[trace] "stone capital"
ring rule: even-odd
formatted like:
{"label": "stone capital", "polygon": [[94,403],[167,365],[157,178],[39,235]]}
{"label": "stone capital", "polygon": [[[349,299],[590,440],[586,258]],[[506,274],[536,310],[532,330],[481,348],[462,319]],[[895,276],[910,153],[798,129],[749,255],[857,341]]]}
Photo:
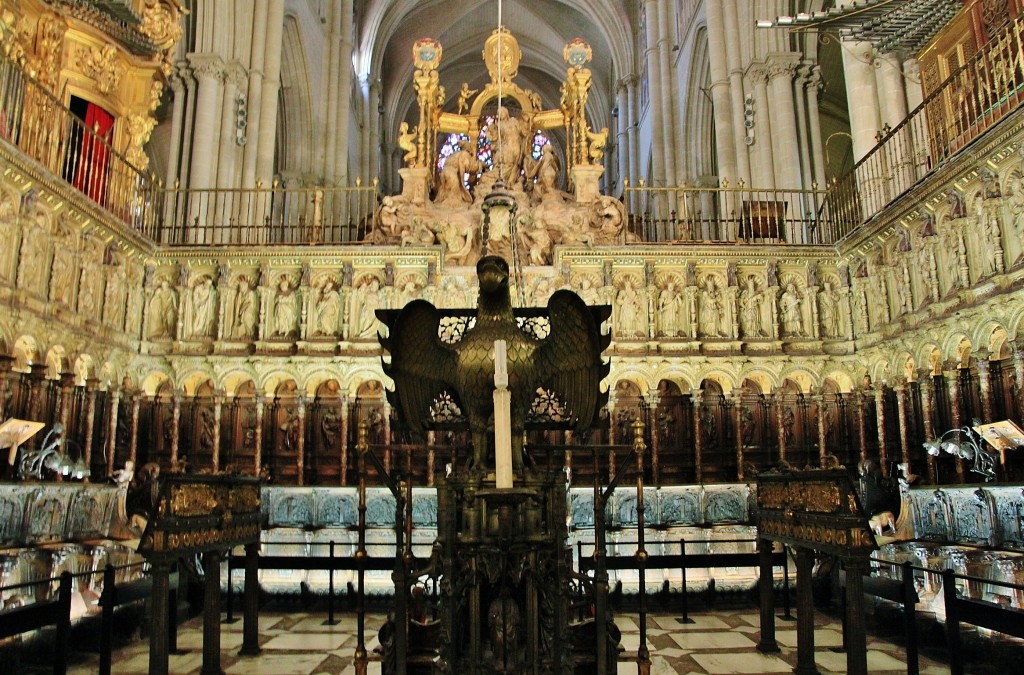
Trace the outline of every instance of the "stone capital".
{"label": "stone capital", "polygon": [[764,61],[764,68],[769,79],[775,79],[781,77],[786,77],[791,79],[796,73],[801,61],[800,54],[793,52],[770,53]]}
{"label": "stone capital", "polygon": [[218,79],[222,77],[225,71],[225,66],[224,62],[220,56],[215,54],[201,53],[189,53],[187,57],[193,73],[197,79],[210,78]]}
{"label": "stone capital", "polygon": [[227,63],[224,68],[224,76],[226,84],[232,84],[237,87],[241,87],[247,82],[248,76],[248,72],[242,63],[236,59]]}

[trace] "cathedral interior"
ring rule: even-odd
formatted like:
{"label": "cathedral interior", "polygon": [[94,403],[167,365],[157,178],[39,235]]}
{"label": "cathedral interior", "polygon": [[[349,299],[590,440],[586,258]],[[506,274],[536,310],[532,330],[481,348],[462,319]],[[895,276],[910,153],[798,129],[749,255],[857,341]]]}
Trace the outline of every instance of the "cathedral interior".
{"label": "cathedral interior", "polygon": [[[821,548],[784,549],[776,563],[714,563],[713,555],[756,555],[769,540],[757,524],[774,502],[757,489],[763,476],[815,470],[848,476],[875,540],[864,597],[883,617],[893,603],[871,595],[869,579],[909,580],[920,620],[955,628],[942,646],[921,644],[923,672],[964,672],[960,652],[1020,655],[1024,629],[1024,93],[1024,2],[1017,0],[61,0],[0,0],[0,239],[0,379],[0,528],[0,664],[45,673],[56,650],[67,672],[110,672],[110,648],[81,642],[116,584],[149,579],[152,596],[117,609],[149,633],[115,649],[113,672],[532,672],[662,672],[868,672],[828,650],[848,644],[837,595],[861,576],[852,558],[842,574]],[[501,493],[498,400],[470,393],[461,359],[447,389],[439,384],[448,348],[484,333],[496,273],[508,296],[509,356],[515,490]],[[512,513],[532,547],[542,532],[557,548],[523,552],[535,575],[509,591],[501,574],[464,592],[480,607],[462,634],[395,628],[417,613],[455,622],[459,547],[517,542]],[[676,622],[676,598],[783,593],[814,562],[815,602],[835,611],[769,640],[754,601]],[[177,512],[197,518],[204,504],[236,516],[182,544],[183,561],[153,532]],[[865,648],[870,672],[918,672],[917,646],[871,634]],[[545,588],[541,568],[592,593],[590,639],[575,638],[567,589]],[[15,630],[15,613],[68,596],[70,617]],[[259,626],[217,625],[223,596],[255,612],[258,564]],[[523,344],[558,344],[562,351],[538,349],[536,394],[523,398]],[[952,618],[959,597],[985,607],[962,632]],[[322,604],[339,596],[341,624],[323,627]],[[415,309],[434,320],[425,336],[409,339]],[[184,620],[168,661],[166,614]],[[814,614],[811,596],[797,586],[798,618]],[[647,566],[647,556],[675,556],[672,569]],[[701,568],[675,564],[688,555],[711,556]],[[601,587],[619,597],[607,621]],[[409,393],[431,390],[417,413]],[[365,611],[385,596],[397,609]],[[351,561],[390,561],[370,570]]]}

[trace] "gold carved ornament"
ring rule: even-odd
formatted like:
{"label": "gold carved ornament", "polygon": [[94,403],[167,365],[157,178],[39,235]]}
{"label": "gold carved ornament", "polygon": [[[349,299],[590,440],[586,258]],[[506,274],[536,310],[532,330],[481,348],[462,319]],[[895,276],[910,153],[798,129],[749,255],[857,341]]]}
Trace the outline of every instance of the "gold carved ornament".
{"label": "gold carved ornament", "polygon": [[118,62],[118,50],[112,45],[108,44],[103,46],[83,47],[78,52],[79,66],[82,72],[96,82],[97,90],[103,94],[109,94],[116,89],[122,76],[123,68]]}
{"label": "gold carved ornament", "polygon": [[[492,83],[496,83],[500,80],[508,83],[517,76],[522,54],[517,41],[507,29],[502,26],[493,31],[486,41],[483,51],[483,57]],[[501,60],[498,59],[498,51],[499,39],[501,47]]]}

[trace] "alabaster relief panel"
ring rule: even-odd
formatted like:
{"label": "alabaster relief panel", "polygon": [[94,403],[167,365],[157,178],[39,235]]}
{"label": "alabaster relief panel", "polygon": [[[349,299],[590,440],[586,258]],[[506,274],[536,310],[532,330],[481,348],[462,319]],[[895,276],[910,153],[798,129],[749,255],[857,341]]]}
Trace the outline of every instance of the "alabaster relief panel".
{"label": "alabaster relief panel", "polygon": [[[639,515],[636,489],[630,490],[624,487],[616,490],[610,500],[613,505],[613,517],[611,525],[614,527],[633,528],[637,527]],[[657,525],[660,521],[658,515],[657,488],[644,488],[644,514],[645,524],[649,526]]]}
{"label": "alabaster relief panel", "polygon": [[24,542],[25,524],[25,514],[30,502],[31,497],[35,494],[36,487],[31,485],[0,485],[0,546],[15,546]]}
{"label": "alabaster relief panel", "polygon": [[395,516],[396,501],[393,495],[388,491],[382,490],[367,494],[366,515],[366,519],[367,527],[376,528],[387,528],[394,527],[396,521]]}
{"label": "alabaster relief panel", "polygon": [[994,502],[990,493],[983,489],[974,489],[946,490],[949,499],[952,529],[948,538],[953,541],[982,544],[995,544],[1000,537],[994,519]]}
{"label": "alabaster relief panel", "polygon": [[105,539],[109,534],[116,501],[118,497],[118,488],[111,487],[97,487],[77,490],[72,496],[64,539],[70,540]]}
{"label": "alabaster relief panel", "polygon": [[712,523],[731,523],[748,522],[747,501],[747,495],[748,487],[744,484],[729,484],[725,485],[709,485],[704,487],[703,495],[705,522]]}
{"label": "alabaster relief panel", "polygon": [[44,487],[37,487],[29,497],[26,509],[25,543],[42,543],[60,541],[64,539],[69,508],[72,498],[77,490],[78,486],[56,486],[48,485]]}
{"label": "alabaster relief panel", "polygon": [[996,506],[995,518],[1002,538],[1002,544],[1007,547],[1024,548],[1024,489],[1019,486],[1012,487],[990,487],[985,490],[991,494]]}
{"label": "alabaster relief panel", "polygon": [[315,517],[313,527],[342,527],[356,525],[358,521],[357,509],[358,505],[357,495],[350,492],[341,492],[329,489],[314,489],[313,496]]}
{"label": "alabaster relief panel", "polygon": [[703,524],[705,520],[703,506],[703,494],[704,486],[687,486],[663,488],[659,491],[660,511],[660,525],[669,526]]}
{"label": "alabaster relief panel", "polygon": [[922,490],[910,492],[913,511],[915,538],[930,539],[943,541],[948,540],[950,531],[950,522],[948,496],[942,490]]}
{"label": "alabaster relief panel", "polygon": [[313,490],[300,488],[283,490],[264,488],[262,502],[267,513],[269,527],[310,527],[314,522]]}

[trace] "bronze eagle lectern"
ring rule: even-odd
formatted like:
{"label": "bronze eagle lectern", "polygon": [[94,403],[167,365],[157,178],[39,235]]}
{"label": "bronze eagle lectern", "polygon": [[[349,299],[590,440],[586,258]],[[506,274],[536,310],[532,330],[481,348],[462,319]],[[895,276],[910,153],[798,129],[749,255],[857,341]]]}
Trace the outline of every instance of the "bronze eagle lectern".
{"label": "bronze eagle lectern", "polygon": [[389,328],[388,336],[379,339],[392,358],[383,368],[396,385],[387,395],[415,438],[421,443],[440,400],[447,394],[464,414],[472,434],[474,470],[483,471],[492,456],[490,434],[494,427],[494,345],[497,340],[506,341],[508,361],[508,387],[511,393],[512,457],[515,470],[522,470],[524,427],[537,396],[546,393],[555,396],[565,410],[561,416],[577,434],[588,431],[608,396],[599,388],[610,367],[600,358],[611,337],[600,333],[599,323],[607,314],[607,308],[589,308],[574,292],[559,290],[549,299],[547,337],[532,336],[520,328],[510,300],[508,263],[499,256],[485,256],[476,264],[480,287],[475,324],[466,330],[461,340],[447,345],[438,335],[443,313],[424,299],[410,302],[399,312],[379,312],[379,317]]}

